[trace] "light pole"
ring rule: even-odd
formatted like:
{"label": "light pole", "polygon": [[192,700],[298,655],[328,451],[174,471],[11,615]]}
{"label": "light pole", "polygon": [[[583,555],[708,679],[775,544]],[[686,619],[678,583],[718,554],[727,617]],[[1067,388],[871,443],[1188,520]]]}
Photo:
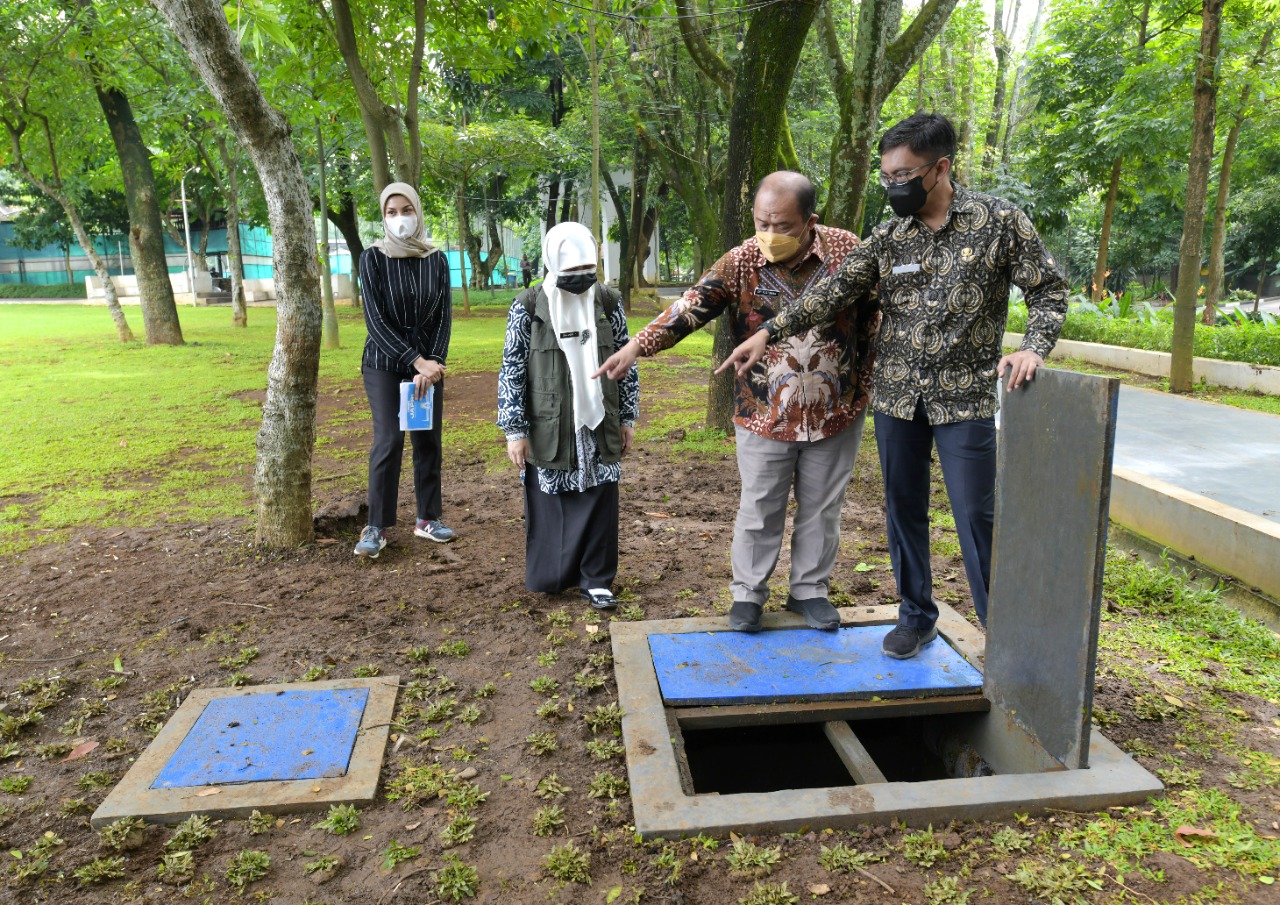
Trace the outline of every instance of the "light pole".
{"label": "light pole", "polygon": [[193,167],[183,172],[180,182],[186,249],[188,283],[192,298],[192,306],[196,308],[196,291],[194,283],[194,276],[193,257],[191,249],[191,241],[185,187],[185,176],[192,171],[199,172],[199,167]]}

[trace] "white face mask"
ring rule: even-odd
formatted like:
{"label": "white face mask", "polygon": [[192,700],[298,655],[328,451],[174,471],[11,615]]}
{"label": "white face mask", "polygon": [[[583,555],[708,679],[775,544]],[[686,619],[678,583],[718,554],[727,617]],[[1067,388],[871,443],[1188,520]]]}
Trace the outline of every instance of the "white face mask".
{"label": "white face mask", "polygon": [[416,232],[417,224],[417,215],[402,216],[398,215],[388,215],[385,220],[387,231],[391,234],[403,239],[409,238]]}

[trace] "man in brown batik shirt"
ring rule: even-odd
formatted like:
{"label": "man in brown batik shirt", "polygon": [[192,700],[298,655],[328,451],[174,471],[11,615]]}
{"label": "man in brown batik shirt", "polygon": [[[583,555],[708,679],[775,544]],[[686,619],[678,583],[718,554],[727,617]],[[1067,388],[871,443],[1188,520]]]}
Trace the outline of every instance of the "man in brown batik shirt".
{"label": "man in brown batik shirt", "polygon": [[[797,503],[792,536],[789,609],[801,614],[812,628],[836,629],[840,618],[828,598],[829,579],[838,550],[841,507],[865,422],[871,366],[871,341],[879,320],[873,303],[837,315],[774,346],[757,367],[739,373],[735,387],[735,428],[742,491],[731,550],[733,577],[730,628],[757,632],[784,534],[788,498],[793,489]],[[858,237],[843,230],[817,225],[815,189],[800,173],[781,171],[763,179],[752,204],[757,234],[721,257],[684,296],[653,320],[605,364],[596,374],[624,374],[641,355],[648,356],[669,348],[728,309],[737,341],[750,335],[786,303],[835,271],[858,244]]]}
{"label": "man in brown batik shirt", "polygon": [[[1066,313],[1067,284],[1026,215],[1011,203],[950,183],[951,161],[955,151],[955,130],[944,115],[919,113],[890,128],[881,139],[881,183],[897,216],[878,226],[831,277],[819,283],[736,349],[722,367],[750,368],[769,344],[859,306],[866,289],[879,284],[882,312],[873,377],[874,422],[885,487],[887,538],[901,602],[898,625],[883,640],[883,653],[898,660],[913,656],[936,636],[937,607],[932,598],[928,519],[930,454],[937,447],[976,613],[985,625],[994,516],[996,378],[1008,372],[1011,391],[1031,380],[1056,342]],[[1010,283],[1022,288],[1028,309],[1028,326],[1020,351],[1001,357]]]}

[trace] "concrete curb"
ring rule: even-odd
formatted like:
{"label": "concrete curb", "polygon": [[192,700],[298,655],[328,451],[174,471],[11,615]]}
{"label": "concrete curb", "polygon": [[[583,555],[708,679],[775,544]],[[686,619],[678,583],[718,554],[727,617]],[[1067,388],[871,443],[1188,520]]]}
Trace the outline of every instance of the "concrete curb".
{"label": "concrete curb", "polygon": [[[1168,353],[1068,340],[1059,340],[1049,358],[1076,358],[1095,364],[1157,377],[1169,376],[1171,355]],[[1195,357],[1193,361],[1193,372],[1196,380],[1203,380],[1208,384],[1237,389],[1250,390],[1273,395],[1280,395],[1280,368],[1270,366]],[[1005,332],[1004,346],[1018,348],[1023,340],[1023,334]]]}
{"label": "concrete curb", "polygon": [[1127,468],[1115,467],[1113,471],[1109,518],[1124,527],[1163,546],[1167,546],[1192,557],[1209,568],[1235,577],[1272,598],[1280,598],[1280,524]]}

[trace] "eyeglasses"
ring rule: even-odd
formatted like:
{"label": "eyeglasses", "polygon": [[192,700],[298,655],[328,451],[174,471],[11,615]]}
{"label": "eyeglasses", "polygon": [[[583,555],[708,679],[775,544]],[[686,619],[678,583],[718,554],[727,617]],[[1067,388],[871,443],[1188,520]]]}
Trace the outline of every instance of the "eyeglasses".
{"label": "eyeglasses", "polygon": [[924,170],[937,164],[941,160],[946,158],[940,157],[933,161],[916,167],[909,170],[898,171],[887,175],[883,171],[878,174],[878,179],[879,183],[882,188],[887,188],[893,185],[902,185],[909,181],[917,171]]}

